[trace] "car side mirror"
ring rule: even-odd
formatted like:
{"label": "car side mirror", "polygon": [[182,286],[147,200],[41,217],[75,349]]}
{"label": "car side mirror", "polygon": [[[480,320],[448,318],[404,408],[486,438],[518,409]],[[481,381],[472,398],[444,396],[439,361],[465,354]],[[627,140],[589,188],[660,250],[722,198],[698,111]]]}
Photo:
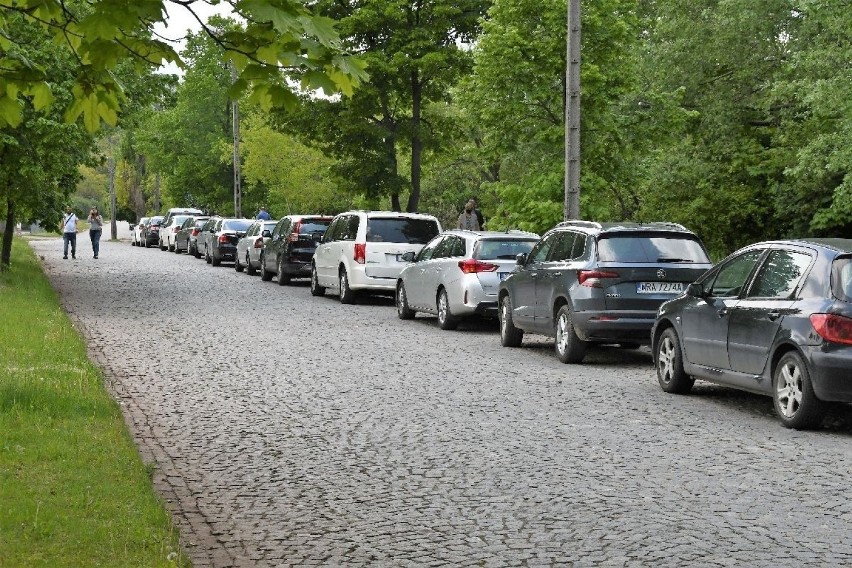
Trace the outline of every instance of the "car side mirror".
{"label": "car side mirror", "polygon": [[525,253],[519,253],[516,257],[516,264],[520,266],[522,266],[526,264],[527,260],[527,254]]}
{"label": "car side mirror", "polygon": [[261,236],[265,238],[271,237],[271,232],[268,230],[264,230],[263,232],[262,230]]}
{"label": "car side mirror", "polygon": [[696,283],[692,283],[688,285],[686,291],[686,295],[692,297],[701,298],[705,298],[707,294],[706,293],[702,285]]}
{"label": "car side mirror", "polygon": [[401,260],[405,261],[406,262],[414,262],[416,257],[416,254],[412,251],[408,251],[401,256]]}

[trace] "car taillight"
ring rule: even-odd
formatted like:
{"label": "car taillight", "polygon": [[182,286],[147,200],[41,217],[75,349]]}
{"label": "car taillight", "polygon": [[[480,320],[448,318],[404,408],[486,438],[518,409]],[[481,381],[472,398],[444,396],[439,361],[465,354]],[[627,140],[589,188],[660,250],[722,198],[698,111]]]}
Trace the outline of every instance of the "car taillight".
{"label": "car taillight", "polygon": [[837,343],[852,345],[852,318],[842,316],[834,314],[819,313],[810,315],[810,320],[816,332],[825,340]]}
{"label": "car taillight", "polygon": [[361,264],[365,264],[366,256],[366,243],[356,243],[354,246],[354,262]]}
{"label": "car taillight", "polygon": [[459,267],[463,273],[468,274],[484,272],[492,272],[497,270],[498,266],[494,264],[484,262],[474,259],[467,259],[458,262]]}
{"label": "car taillight", "polygon": [[257,237],[254,243],[254,248],[263,248],[263,238],[261,237]]}
{"label": "car taillight", "polygon": [[301,222],[296,222],[290,235],[290,241],[293,242],[297,242],[299,239],[299,233],[301,225]]}
{"label": "car taillight", "polygon": [[200,233],[200,229],[198,228],[193,228],[191,234],[192,236],[196,236]]}
{"label": "car taillight", "polygon": [[580,285],[587,287],[603,288],[603,284],[602,279],[616,278],[620,277],[618,273],[609,271],[587,270],[580,270],[578,273],[578,281]]}
{"label": "car taillight", "polygon": [[218,237],[218,242],[221,243],[229,243],[230,241],[229,237],[227,234],[223,234]]}

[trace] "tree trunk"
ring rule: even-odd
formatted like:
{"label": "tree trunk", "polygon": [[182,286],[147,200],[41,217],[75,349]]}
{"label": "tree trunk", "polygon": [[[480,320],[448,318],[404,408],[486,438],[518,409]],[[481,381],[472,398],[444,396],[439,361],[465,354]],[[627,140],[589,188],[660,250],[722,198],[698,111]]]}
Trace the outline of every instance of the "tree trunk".
{"label": "tree trunk", "polygon": [[422,142],[420,130],[421,120],[422,84],[419,79],[419,72],[415,69],[411,75],[412,99],[412,131],[411,164],[411,192],[408,199],[407,212],[414,212],[418,211],[421,188],[421,168]]}
{"label": "tree trunk", "polygon": [[6,223],[3,237],[2,246],[0,249],[0,271],[4,271],[8,270],[10,266],[12,239],[14,234],[15,222],[15,204],[10,196],[7,200],[7,206]]}
{"label": "tree trunk", "polygon": [[[392,181],[397,179],[397,173],[398,165],[396,156],[395,137],[393,133],[389,132],[385,138],[385,149],[389,165],[389,177]],[[394,182],[394,186],[391,190],[391,203],[392,211],[402,211],[400,202],[399,189]]]}

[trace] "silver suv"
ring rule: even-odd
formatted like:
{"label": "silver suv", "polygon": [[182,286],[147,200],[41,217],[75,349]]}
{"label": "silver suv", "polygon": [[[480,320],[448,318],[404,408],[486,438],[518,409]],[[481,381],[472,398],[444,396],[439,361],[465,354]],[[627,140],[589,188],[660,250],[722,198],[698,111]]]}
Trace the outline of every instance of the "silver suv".
{"label": "silver suv", "polygon": [[669,223],[600,223],[584,221],[568,221],[558,225],[544,236],[528,255],[519,255],[517,270],[501,283],[498,295],[501,342],[506,347],[520,346],[525,331],[554,337],[557,356],[564,363],[581,363],[589,343],[617,343],[632,348],[651,342],[650,332],[660,304],[683,293],[687,286],[712,266],[704,247],[696,235],[680,225]]}
{"label": "silver suv", "polygon": [[311,266],[311,293],[315,296],[323,295],[327,288],[337,290],[341,303],[354,303],[357,290],[394,293],[399,274],[407,263],[402,257],[409,252],[418,253],[423,246],[441,232],[440,224],[434,216],[422,214],[381,211],[352,211],[336,215],[315,251]]}

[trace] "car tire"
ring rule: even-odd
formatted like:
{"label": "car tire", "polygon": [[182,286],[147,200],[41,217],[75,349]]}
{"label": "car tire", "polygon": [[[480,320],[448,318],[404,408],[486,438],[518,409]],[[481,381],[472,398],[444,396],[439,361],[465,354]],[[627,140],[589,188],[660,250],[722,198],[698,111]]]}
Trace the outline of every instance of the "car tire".
{"label": "car tire", "polygon": [[[248,252],[247,251],[246,258],[246,273],[251,276],[255,275],[257,273],[257,269],[251,264],[250,259]],[[261,259],[262,261],[262,256]]]}
{"label": "car tire", "polygon": [[236,272],[243,272],[244,268],[244,264],[243,266],[239,261],[239,257],[235,256],[234,268]]}
{"label": "car tire", "polygon": [[212,259],[209,253],[209,249],[207,248],[205,248],[205,252],[204,257],[207,264],[211,264]]}
{"label": "car tire", "polygon": [[524,332],[513,325],[512,306],[510,298],[507,293],[500,301],[498,315],[501,340],[501,345],[505,347],[517,347],[521,346]]}
{"label": "car tire", "polygon": [[654,358],[658,382],[663,391],[675,394],[684,394],[689,392],[693,386],[695,380],[686,373],[683,366],[682,351],[678,336],[674,328],[667,328],[661,335],[657,343],[655,356]]}
{"label": "car tire", "polygon": [[260,272],[261,280],[265,282],[272,281],[273,273],[267,270],[266,265],[266,260],[264,256],[261,256],[260,261]]}
{"label": "car tire", "polygon": [[563,305],[557,313],[555,329],[555,347],[558,359],[564,363],[570,363],[574,364],[582,362],[586,352],[587,342],[580,339],[575,330],[571,311],[569,305]]}
{"label": "car tire", "polygon": [[201,254],[200,250],[198,248],[197,243],[194,249],[193,254],[194,255],[196,259],[200,259],[202,255]]}
{"label": "car tire", "polygon": [[446,290],[442,288],[439,293],[437,299],[437,306],[438,323],[441,330],[453,330],[457,328],[460,322],[459,318],[452,315]]}
{"label": "car tire", "polygon": [[221,258],[217,257],[214,252],[211,256],[211,262],[212,266],[216,267],[220,266],[222,261]]}
{"label": "car tire", "polygon": [[287,275],[284,271],[283,263],[283,259],[279,259],[277,267],[277,273],[278,285],[282,286],[290,283],[291,279],[289,275]]}
{"label": "car tire", "polygon": [[407,295],[404,284],[399,282],[396,289],[395,303],[396,303],[398,318],[404,320],[409,320],[414,318],[416,314],[416,311],[411,309],[408,304]]}
{"label": "car tire", "polygon": [[355,293],[349,285],[348,276],[345,269],[341,269],[339,276],[339,299],[341,304],[355,304]]}
{"label": "car tire", "polygon": [[807,364],[798,352],[792,351],[783,355],[776,366],[773,379],[773,400],[776,413],[785,427],[796,429],[809,429],[819,426],[824,414],[826,403],[818,399],[814,393]]}
{"label": "car tire", "polygon": [[168,247],[162,244],[162,241],[160,241],[159,247],[161,251],[167,251],[168,249]]}
{"label": "car tire", "polygon": [[310,281],[310,291],[312,295],[316,297],[323,296],[325,293],[325,288],[319,285],[315,266],[312,265]]}

